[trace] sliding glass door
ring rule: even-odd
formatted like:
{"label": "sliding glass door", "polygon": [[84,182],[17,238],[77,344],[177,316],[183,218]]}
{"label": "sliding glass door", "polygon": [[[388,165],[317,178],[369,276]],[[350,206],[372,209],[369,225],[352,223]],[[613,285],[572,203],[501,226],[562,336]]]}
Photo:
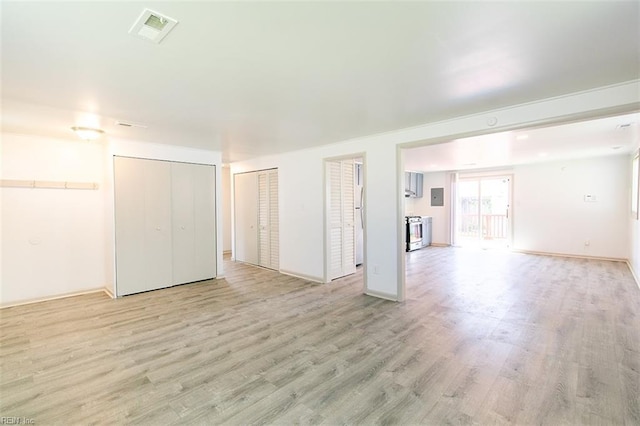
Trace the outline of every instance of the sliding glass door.
{"label": "sliding glass door", "polygon": [[455,212],[454,216],[455,244],[461,246],[476,246],[486,248],[504,248],[510,246],[511,225],[510,227],[511,176],[471,177],[460,176],[457,182]]}

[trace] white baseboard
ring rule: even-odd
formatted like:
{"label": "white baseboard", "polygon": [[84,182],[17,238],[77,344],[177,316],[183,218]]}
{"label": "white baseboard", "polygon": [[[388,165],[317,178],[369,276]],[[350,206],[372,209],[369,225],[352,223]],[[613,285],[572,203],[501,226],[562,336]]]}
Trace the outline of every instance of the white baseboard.
{"label": "white baseboard", "polygon": [[622,262],[627,262],[627,259],[620,258],[604,257],[596,256],[580,255],[559,253],[534,251],[528,250],[524,250],[512,248],[511,251],[517,253],[548,256],[561,257],[582,259],[597,260],[609,261]]}
{"label": "white baseboard", "polygon": [[628,259],[626,262],[629,269],[638,287],[640,288],[640,280],[638,276],[634,270],[630,261]]}
{"label": "white baseboard", "polygon": [[297,273],[290,271],[280,269],[279,272],[283,274],[302,279],[316,283],[323,284],[324,282],[323,278],[316,277]]}
{"label": "white baseboard", "polygon": [[101,288],[70,293],[59,295],[40,298],[30,299],[7,303],[8,304],[0,304],[0,309],[3,309],[12,307],[25,305],[43,302],[60,299],[90,294],[99,293],[106,293],[109,297],[114,298],[110,291],[106,287]]}
{"label": "white baseboard", "polygon": [[397,296],[392,294],[387,293],[373,290],[365,290],[365,294],[370,296],[379,298],[391,301],[397,302],[398,300]]}
{"label": "white baseboard", "polygon": [[103,290],[110,298],[115,299],[116,297],[109,289],[105,287]]}

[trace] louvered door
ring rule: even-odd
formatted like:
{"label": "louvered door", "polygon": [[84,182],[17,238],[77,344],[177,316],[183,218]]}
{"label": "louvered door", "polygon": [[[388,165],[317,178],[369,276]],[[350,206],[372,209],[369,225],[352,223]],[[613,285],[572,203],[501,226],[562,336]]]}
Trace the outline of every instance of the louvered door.
{"label": "louvered door", "polygon": [[277,169],[261,171],[239,174],[235,175],[235,206],[236,250],[235,258],[240,261],[259,265],[267,268],[279,270],[279,221],[278,198],[278,173]]}
{"label": "louvered door", "polygon": [[355,213],[354,190],[354,164],[353,160],[327,162],[327,175],[329,179],[328,195],[329,207],[329,279],[333,279],[354,273],[356,269],[355,262]]}
{"label": "louvered door", "polygon": [[279,269],[279,232],[278,209],[278,187],[277,170],[268,170],[266,171],[258,172],[258,214],[259,228],[258,237],[259,265],[268,268],[275,269]]}

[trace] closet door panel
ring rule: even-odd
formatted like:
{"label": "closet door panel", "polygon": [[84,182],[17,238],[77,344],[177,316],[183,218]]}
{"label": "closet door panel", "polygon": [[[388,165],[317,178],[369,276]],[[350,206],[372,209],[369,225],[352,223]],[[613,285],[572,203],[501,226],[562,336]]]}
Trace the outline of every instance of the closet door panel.
{"label": "closet door panel", "polygon": [[234,206],[235,216],[235,260],[254,264],[258,264],[258,188],[257,173],[234,174],[234,198],[235,202]]}
{"label": "closet door panel", "polygon": [[356,269],[355,262],[355,213],[354,190],[354,164],[352,159],[343,161],[337,161],[327,162],[328,190],[329,216],[329,279],[333,279],[354,273]]}
{"label": "closet door panel", "polygon": [[196,257],[195,236],[194,185],[194,179],[192,169],[193,165],[184,163],[171,163],[172,227],[173,231],[172,238],[172,262],[173,284],[179,284],[191,282],[197,280],[195,255]]}
{"label": "closet door panel", "polygon": [[144,185],[145,189],[144,198],[145,205],[144,209],[145,223],[145,250],[144,261],[147,284],[145,291],[165,287],[172,285],[172,237],[171,178],[171,163],[160,161],[144,160]]}
{"label": "closet door panel", "polygon": [[194,198],[195,251],[194,262],[195,280],[202,280],[216,277],[216,232],[215,209],[215,166],[192,165],[192,169]]}
{"label": "closet door panel", "polygon": [[275,270],[279,270],[279,209],[278,186],[278,170],[272,170],[269,175],[269,216],[270,238],[270,267]]}
{"label": "closet door panel", "polygon": [[344,232],[343,237],[343,266],[345,275],[351,274],[356,272],[355,249],[355,243],[356,239],[355,230],[355,211],[354,188],[355,184],[354,165],[353,160],[346,160],[341,163],[342,169],[342,208]]}
{"label": "closet door panel", "polygon": [[268,187],[269,176],[268,172],[258,172],[258,241],[259,265],[265,267],[269,268],[271,256],[270,249],[270,238],[269,215],[269,194]]}
{"label": "closet door panel", "polygon": [[144,204],[144,169],[141,165],[139,160],[121,157],[114,157],[115,209],[115,237],[116,259],[116,292],[118,296],[145,291],[146,277],[144,258],[145,254],[145,227]]}

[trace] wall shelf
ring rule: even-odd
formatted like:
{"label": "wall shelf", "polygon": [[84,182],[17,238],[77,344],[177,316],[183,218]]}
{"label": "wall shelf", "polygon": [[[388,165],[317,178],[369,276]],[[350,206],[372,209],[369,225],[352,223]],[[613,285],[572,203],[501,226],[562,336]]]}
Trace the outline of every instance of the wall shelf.
{"label": "wall shelf", "polygon": [[20,188],[43,189],[67,189],[90,190],[95,190],[99,189],[99,184],[94,182],[79,182],[57,181],[20,180],[2,179],[0,182],[0,187],[7,188]]}

